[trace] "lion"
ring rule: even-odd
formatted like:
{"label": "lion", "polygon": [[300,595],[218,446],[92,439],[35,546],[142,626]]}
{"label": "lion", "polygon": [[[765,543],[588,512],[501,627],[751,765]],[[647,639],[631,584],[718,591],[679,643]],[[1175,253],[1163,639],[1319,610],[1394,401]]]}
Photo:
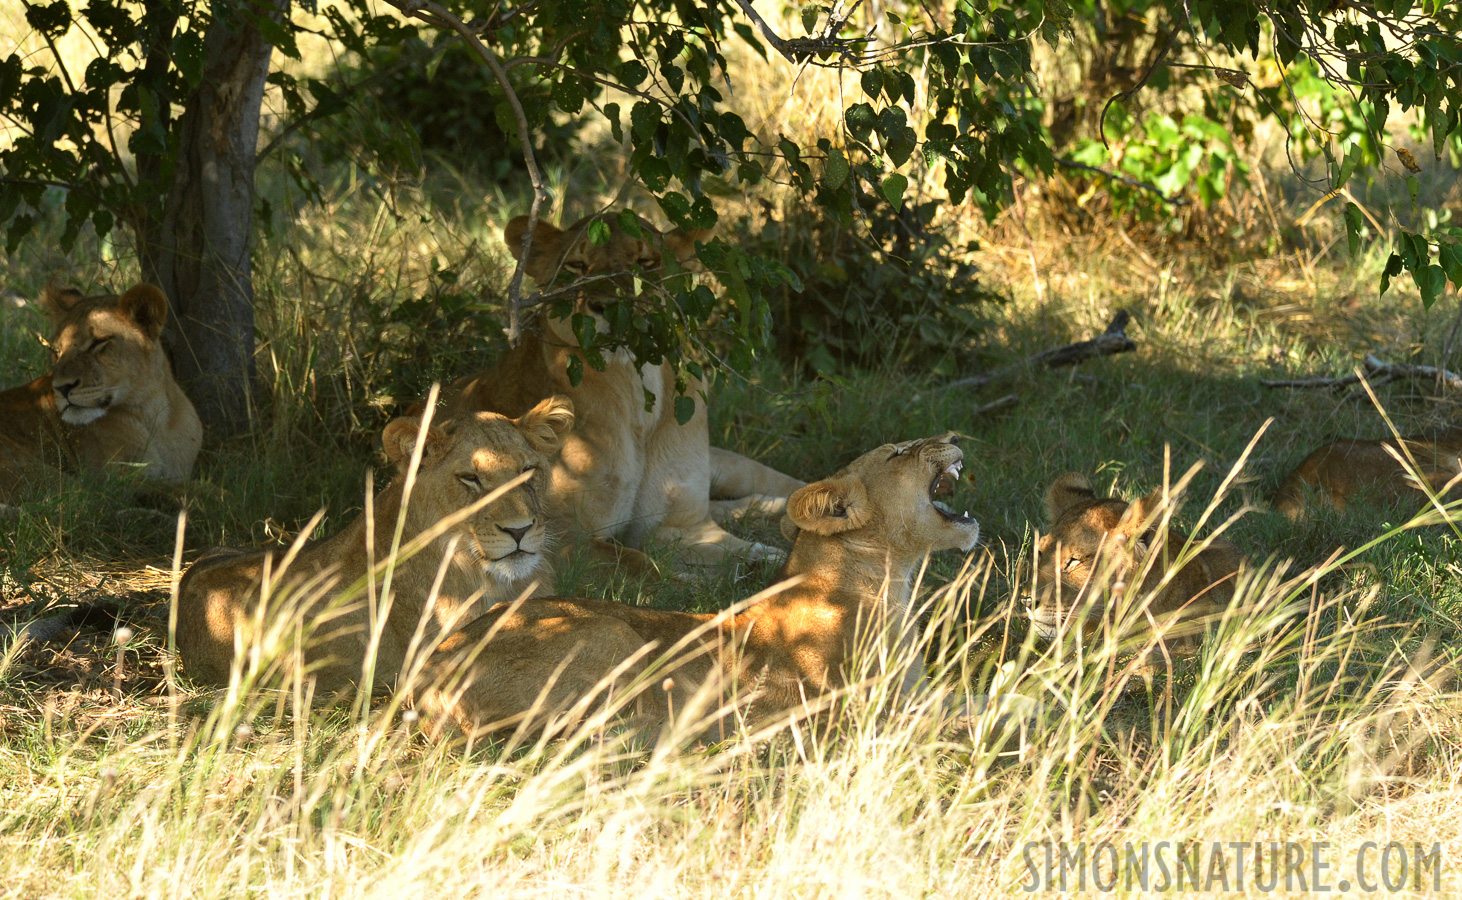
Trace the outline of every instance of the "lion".
{"label": "lion", "polygon": [[1157,521],[1164,501],[1161,489],[1131,503],[1119,499],[1098,497],[1085,475],[1073,472],[1058,477],[1044,496],[1051,529],[1038,541],[1034,591],[1021,597],[1036,635],[1050,641],[1075,621],[1084,636],[1091,636],[1118,613],[1120,599],[1144,602],[1146,614],[1168,627],[1162,642],[1171,649],[1197,649],[1205,620],[1227,608],[1234,597],[1235,583],[1245,559],[1233,545],[1215,537],[1174,570],[1173,563],[1190,539],[1184,534]]}
{"label": "lion", "polygon": [[[879,628],[890,638],[909,621],[913,587],[921,562],[934,550],[972,551],[981,531],[974,518],[950,511],[939,499],[952,493],[964,463],[956,435],[947,434],[872,449],[829,478],[801,487],[785,503],[794,543],[775,586],[741,611],[703,614],[634,607],[602,599],[543,598],[500,604],[444,641],[429,660],[413,698],[430,731],[473,735],[518,728],[534,731],[571,724],[601,693],[620,694],[641,675],[654,670],[657,684],[637,697],[639,712],[655,722],[691,708],[703,690],[715,695],[717,704],[758,721],[797,710],[850,681],[848,667],[861,629]],[[903,692],[917,691],[926,678],[921,665],[911,663],[898,677]]]}
{"label": "lion", "polygon": [[1306,517],[1310,497],[1342,513],[1352,500],[1361,496],[1383,505],[1394,506],[1408,500],[1414,503],[1422,499],[1421,489],[1405,460],[1414,460],[1417,474],[1425,480],[1433,493],[1444,496],[1450,493],[1462,475],[1462,428],[1449,428],[1434,434],[1372,441],[1362,440],[1341,440],[1324,445],[1309,454],[1281,485],[1274,498],[1274,508],[1294,522]]}
{"label": "lion", "polygon": [[[416,646],[430,649],[457,625],[470,621],[497,603],[537,591],[552,580],[545,558],[551,536],[544,504],[552,460],[575,421],[571,402],[552,396],[515,420],[492,413],[467,414],[432,423],[425,433],[419,465],[404,514],[402,508],[410,464],[421,430],[421,420],[404,416],[389,423],[381,434],[384,451],[398,474],[373,500],[374,520],[364,512],[333,537],[304,546],[287,566],[285,550],[217,551],[197,561],[182,578],[177,599],[176,647],[187,673],[200,683],[227,684],[239,650],[268,641],[269,632],[290,640],[295,623],[282,610],[294,594],[298,620],[313,631],[303,649],[303,659],[318,691],[336,693],[360,684],[376,612],[369,608],[384,583],[381,562],[389,557],[399,518],[403,520],[399,546],[430,537],[423,550],[399,561],[390,577],[393,598],[380,626],[372,686],[392,686]],[[361,597],[361,585],[375,566],[369,599]],[[458,519],[443,530],[437,525],[450,517]],[[262,582],[270,581],[266,610]]]}
{"label": "lion", "polygon": [[138,469],[145,478],[177,484],[189,479],[202,442],[202,426],[196,410],[175,379],[160,340],[168,311],[166,296],[154,286],[140,283],[121,295],[85,297],[78,291],[49,286],[40,299],[51,317],[53,362],[49,372],[29,383],[0,393],[0,501],[21,495],[28,483],[45,480],[59,471],[106,470],[121,466]]}
{"label": "lion", "polygon": [[[544,316],[540,333],[530,333],[487,371],[455,381],[442,393],[445,410],[486,410],[515,416],[554,393],[571,398],[580,418],[552,472],[552,515],[565,531],[573,529],[638,550],[653,538],[682,545],[691,565],[713,565],[728,557],[780,560],[784,554],[776,548],[734,537],[719,526],[749,510],[780,516],[786,497],[805,483],[731,451],[710,447],[704,383],[691,377],[684,394],[696,403],[688,422],[679,424],[674,413],[675,369],[668,363],[636,367],[628,350],[609,353],[603,372],[585,363],[570,318]],[[623,231],[616,216],[590,216],[563,230],[542,222],[536,226],[526,271],[541,286],[548,286],[561,271],[589,280],[577,293],[573,313],[592,316],[601,329],[608,327],[602,316],[606,303],[630,289],[634,271],[652,273],[661,267],[663,253],[686,259],[703,233],[675,230],[663,235],[641,219],[638,238]],[[528,219],[520,216],[507,224],[504,240],[517,257]],[[608,226],[608,240],[598,245],[587,237],[594,222]],[[583,379],[575,385],[568,374],[570,361],[578,357]]]}

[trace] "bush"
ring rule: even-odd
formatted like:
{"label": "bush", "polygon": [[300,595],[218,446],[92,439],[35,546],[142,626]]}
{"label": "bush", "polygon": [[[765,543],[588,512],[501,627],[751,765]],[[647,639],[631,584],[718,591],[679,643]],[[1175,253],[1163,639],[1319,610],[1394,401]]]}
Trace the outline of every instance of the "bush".
{"label": "bush", "polygon": [[1000,298],[978,281],[976,267],[969,257],[975,246],[956,246],[946,225],[934,223],[940,203],[931,201],[894,210],[888,203],[869,202],[851,227],[845,227],[812,204],[792,209],[779,221],[770,217],[760,232],[743,237],[749,251],[774,257],[801,275],[804,287],[799,294],[785,288],[769,298],[778,352],[785,362],[802,365],[817,373],[832,373],[849,368],[916,367],[921,371],[952,375],[989,322],[981,310]]}

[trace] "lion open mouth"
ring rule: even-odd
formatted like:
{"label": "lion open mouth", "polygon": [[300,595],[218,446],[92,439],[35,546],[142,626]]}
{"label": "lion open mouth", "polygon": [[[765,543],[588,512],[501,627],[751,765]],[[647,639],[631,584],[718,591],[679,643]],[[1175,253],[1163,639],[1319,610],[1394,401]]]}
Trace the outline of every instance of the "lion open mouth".
{"label": "lion open mouth", "polygon": [[962,461],[957,460],[937,474],[930,485],[929,496],[932,504],[942,517],[950,522],[963,525],[971,524],[975,521],[970,517],[967,511],[962,514],[956,513],[937,498],[952,496],[962,468]]}

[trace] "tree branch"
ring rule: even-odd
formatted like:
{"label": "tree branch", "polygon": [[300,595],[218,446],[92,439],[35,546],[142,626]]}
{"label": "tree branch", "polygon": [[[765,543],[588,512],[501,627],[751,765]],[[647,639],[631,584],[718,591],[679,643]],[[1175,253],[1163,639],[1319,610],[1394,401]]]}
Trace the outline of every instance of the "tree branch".
{"label": "tree branch", "polygon": [[1073,365],[1088,359],[1133,351],[1137,348],[1135,342],[1124,333],[1131,315],[1125,310],[1118,310],[1104,331],[1095,338],[1045,350],[1032,355],[1021,361],[984,374],[951,382],[945,388],[977,388],[1028,368],[1042,366],[1053,368]]}
{"label": "tree branch", "polygon": [[[1364,376],[1374,387],[1395,380],[1430,380],[1450,389],[1462,389],[1462,376],[1440,367],[1402,363],[1387,363],[1368,353],[1363,360]],[[1268,388],[1312,389],[1326,388],[1338,391],[1360,382],[1363,376],[1359,373],[1353,372],[1347,375],[1332,378],[1320,376],[1300,379],[1280,380],[1261,379],[1260,384]]]}
{"label": "tree branch", "polygon": [[1090,172],[1108,179],[1117,181],[1139,189],[1150,191],[1164,202],[1176,206],[1188,205],[1191,201],[1180,197],[1171,197],[1155,186],[1149,183],[1140,181],[1097,167],[1062,158],[1056,158],[1055,162],[1059,165],[1066,167]]}
{"label": "tree branch", "polygon": [[533,236],[543,211],[543,204],[551,198],[536,160],[531,133],[525,112],[506,72],[496,55],[479,37],[480,27],[469,25],[434,0],[385,0],[406,15],[453,31],[474,50],[491,71],[514,115],[518,130],[519,143],[534,192],[527,225],[508,290],[509,306],[509,322],[506,331],[510,345],[516,346],[521,339],[520,309],[525,305],[522,295],[522,281],[527,260],[532,250]]}

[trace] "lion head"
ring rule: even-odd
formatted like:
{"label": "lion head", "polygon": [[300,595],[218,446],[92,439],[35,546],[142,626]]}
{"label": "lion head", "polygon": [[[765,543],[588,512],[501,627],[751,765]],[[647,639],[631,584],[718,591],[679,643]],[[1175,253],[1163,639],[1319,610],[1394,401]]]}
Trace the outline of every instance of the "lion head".
{"label": "lion head", "polygon": [[52,318],[52,387],[56,407],[64,423],[81,426],[97,421],[116,408],[146,404],[162,380],[173,381],[160,339],[167,316],[167,299],[157,287],[141,283],[122,294],[86,298],[73,289],[48,287],[41,300]]}
{"label": "lion head", "polygon": [[[549,537],[545,508],[551,465],[574,421],[573,403],[562,397],[549,397],[517,420],[487,412],[459,415],[428,426],[409,504],[410,515],[425,528],[493,495],[491,499],[462,520],[448,533],[459,538],[459,553],[464,553],[494,581],[511,582],[532,577],[543,565]],[[406,417],[391,421],[381,435],[387,457],[404,476],[422,432],[421,419]]]}
{"label": "lion head", "polygon": [[788,498],[782,531],[792,541],[800,530],[825,535],[864,536],[901,559],[912,559],[937,550],[971,550],[979,543],[980,525],[967,514],[955,513],[940,500],[951,495],[963,467],[963,454],[958,445],[959,437],[951,432],[939,436],[882,446],[866,453],[830,478],[801,487]]}
{"label": "lion head", "polygon": [[[1127,595],[1147,601],[1147,611],[1154,616],[1198,617],[1222,608],[1233,597],[1233,584],[1243,557],[1227,542],[1213,539],[1174,572],[1172,564],[1189,538],[1157,521],[1165,498],[1159,489],[1132,503],[1117,498],[1097,497],[1085,475],[1073,472],[1060,476],[1046,492],[1045,503],[1051,526],[1038,543],[1034,590],[1022,598],[1035,633],[1048,640],[1079,618],[1082,633],[1090,636],[1117,607],[1117,601]],[[1149,558],[1160,549],[1164,557]]]}
{"label": "lion head", "polygon": [[[664,234],[637,216],[640,234],[632,235],[623,229],[617,215],[604,214],[585,217],[564,230],[542,221],[536,224],[525,271],[543,288],[565,274],[579,283],[573,312],[593,316],[601,333],[609,328],[602,316],[607,304],[619,297],[634,297],[637,278],[656,276],[663,268],[668,256],[683,262],[694,252],[696,240],[704,238],[710,232],[675,230]],[[515,259],[521,258],[523,238],[527,230],[528,216],[512,218],[504,230],[504,240]],[[547,317],[546,327],[555,339],[570,346],[578,346],[570,318]],[[589,231],[597,222],[607,227],[607,239],[596,244]]]}

